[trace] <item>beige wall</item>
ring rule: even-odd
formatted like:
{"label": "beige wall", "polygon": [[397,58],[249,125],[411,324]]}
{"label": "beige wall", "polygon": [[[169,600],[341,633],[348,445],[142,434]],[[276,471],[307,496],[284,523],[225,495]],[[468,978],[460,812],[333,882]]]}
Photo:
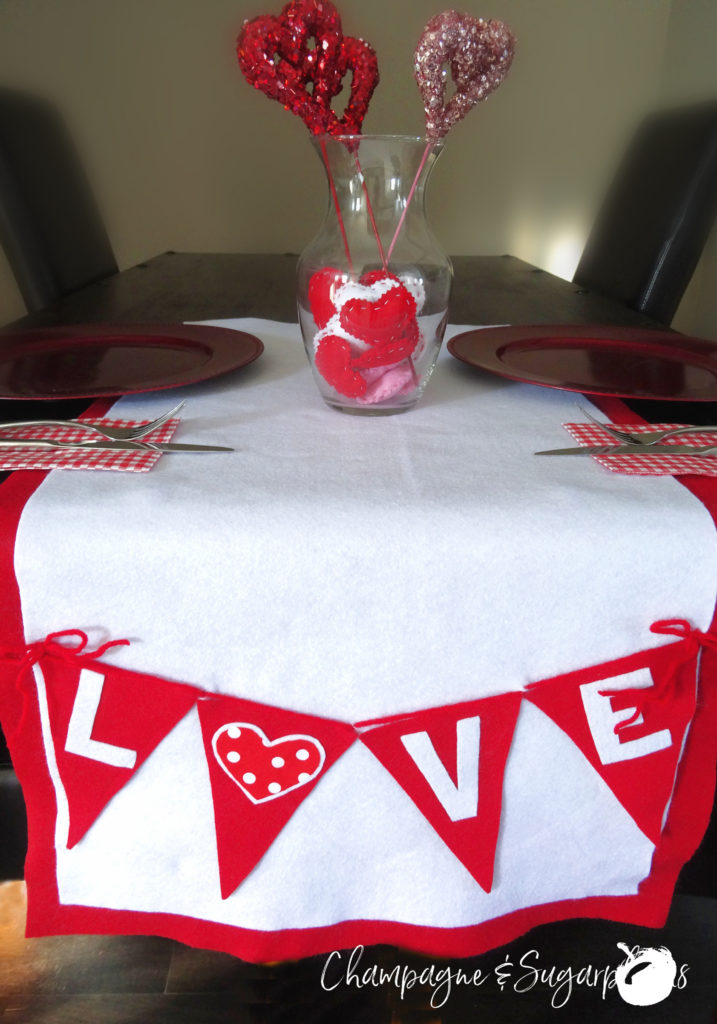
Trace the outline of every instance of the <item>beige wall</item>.
{"label": "beige wall", "polygon": [[[62,109],[77,138],[122,268],[164,250],[298,251],[317,228],[324,206],[324,178],[302,122],[246,84],[236,65],[233,41],[244,17],[280,9],[280,0],[266,7],[255,0],[0,0],[0,81],[51,95]],[[717,7],[712,0],[465,0],[461,10],[509,22],[519,42],[514,67],[503,87],[452,131],[431,183],[428,208],[436,232],[450,252],[512,253],[569,277],[618,154],[635,120],[662,96],[686,87],[679,74],[680,54],[700,39],[699,64],[712,69],[713,59],[702,21],[708,21],[713,41]],[[424,23],[442,7],[431,0],[338,0],[346,33],[366,37],[378,52],[381,80],[363,129],[368,132],[421,132],[424,117],[412,73],[412,52]],[[0,261],[0,322],[23,311],[5,263]]]}

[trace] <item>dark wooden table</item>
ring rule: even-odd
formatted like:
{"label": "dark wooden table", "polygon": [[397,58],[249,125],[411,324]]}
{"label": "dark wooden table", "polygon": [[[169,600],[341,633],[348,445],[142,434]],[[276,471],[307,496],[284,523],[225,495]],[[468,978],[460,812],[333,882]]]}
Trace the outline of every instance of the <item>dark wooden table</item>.
{"label": "dark wooden table", "polygon": [[[166,253],[65,298],[44,311],[16,322],[11,329],[93,322],[157,323],[253,316],[296,322],[294,291],[295,255],[211,254]],[[462,964],[469,973],[477,965],[490,969],[508,955],[515,957],[530,949],[538,949],[542,961],[560,966],[611,963],[616,941],[645,946],[665,944],[684,960],[690,958],[694,977],[708,978],[717,948],[716,920],[717,874],[717,818],[713,813],[712,825],[699,851],[685,867],[679,879],[672,915],[666,929],[658,932],[600,921],[571,921],[544,926],[502,949]],[[455,282],[450,321],[468,324],[530,323],[619,324],[636,327],[662,327],[642,315],[509,256],[455,257]],[[498,994],[482,1002],[481,990],[463,993],[441,1012],[433,1012],[426,1001],[400,1004],[375,992],[359,993],[332,1019],[330,1001],[318,998],[312,1009],[302,1005],[301,1020],[421,1021],[427,1024],[443,1021],[494,1020],[553,1020],[549,991],[543,986],[534,998]],[[6,759],[6,769],[0,768],[0,878],[21,877],[24,843],[23,800]],[[630,402],[646,419],[685,418],[690,422],[714,422],[717,411],[710,403],[691,403],[682,409],[674,403]],[[646,1009],[641,1021],[713,1020],[717,989],[710,985],[696,994],[689,1017],[671,1017],[668,1004],[663,1016],[654,1015],[661,1007]],[[589,1012],[594,1021],[611,1019],[597,993],[582,993],[562,1013]],[[36,403],[0,401],[0,419],[23,418],[36,413]],[[386,949],[373,951],[369,962],[414,963],[418,969],[429,961]],[[75,415],[86,406],[86,402],[52,403],[55,415]],[[317,971],[308,961],[305,972],[296,964],[297,976],[306,977],[308,986],[317,986]],[[227,959],[207,953],[207,969],[216,974],[218,962],[227,971]],[[201,1010],[182,1012],[176,1020],[205,1020]],[[225,1016],[218,1012],[215,1020],[236,1020],[234,996]],[[246,987],[245,969],[236,984]],[[49,414],[51,403],[43,403],[43,411]]]}
{"label": "dark wooden table", "polygon": [[[193,254],[168,252],[81,290],[41,312],[19,321],[17,325],[34,326],[80,322],[175,322],[181,320],[258,316],[289,322],[296,320],[295,289],[296,254]],[[451,318],[453,323],[615,323],[636,326],[654,326],[654,322],[620,304],[574,285],[510,256],[454,256],[455,282],[451,305]]]}
{"label": "dark wooden table", "polygon": [[[15,322],[10,329],[97,322],[108,323],[174,323],[184,321],[254,316],[289,322],[296,322],[295,285],[296,254],[197,254],[168,252],[89,286],[38,313]],[[512,256],[453,256],[455,276],[451,307],[451,322],[467,324],[612,324],[665,329],[663,325],[615,301],[557,277]],[[691,403],[683,409],[675,403],[644,401],[629,403],[647,419],[688,418],[687,422],[715,422],[717,408],[711,403]],[[36,413],[37,404],[0,401],[0,420],[29,418]],[[76,403],[57,403],[53,414],[65,417],[80,411],[84,405]],[[50,403],[44,403],[45,412],[50,415]]]}

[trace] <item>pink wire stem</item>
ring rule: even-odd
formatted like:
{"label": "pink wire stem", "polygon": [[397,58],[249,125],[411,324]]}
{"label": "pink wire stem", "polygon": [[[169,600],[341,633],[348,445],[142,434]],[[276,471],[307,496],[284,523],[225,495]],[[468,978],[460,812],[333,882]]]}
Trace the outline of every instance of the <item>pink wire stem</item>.
{"label": "pink wire stem", "polygon": [[415,176],[404,208],[401,215],[388,251],[388,260],[390,261],[392,253],[403,225],[411,202],[418,184],[419,179],[422,172],[431,149],[432,143],[428,142],[425,148],[422,158]]}
{"label": "pink wire stem", "polygon": [[374,235],[376,240],[381,261],[384,270],[387,271],[387,261],[378,231],[365,179],[359,161],[358,153],[355,153],[356,166],[361,179],[369,217]]}
{"label": "pink wire stem", "polygon": [[349,270],[353,275],[353,266],[343,219],[341,213],[335,186],[331,172],[324,140],[322,139],[320,143],[323,158],[327,173],[330,188],[338,220],[340,230],[343,242]]}

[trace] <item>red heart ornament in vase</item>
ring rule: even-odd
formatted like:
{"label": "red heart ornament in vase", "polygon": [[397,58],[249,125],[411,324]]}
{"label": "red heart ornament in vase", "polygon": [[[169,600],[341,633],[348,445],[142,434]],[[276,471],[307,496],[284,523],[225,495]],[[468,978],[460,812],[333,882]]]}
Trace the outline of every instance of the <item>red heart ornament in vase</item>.
{"label": "red heart ornament in vase", "polygon": [[415,374],[406,357],[411,353],[418,339],[418,331],[416,327],[415,340],[405,339],[385,347],[378,351],[370,349],[358,355],[354,354],[348,341],[340,336],[327,334],[320,338],[316,346],[315,363],[317,370],[323,377],[339,394],[358,401],[372,404],[394,396],[408,385],[415,386]]}
{"label": "red heart ornament in vase", "polygon": [[347,333],[370,346],[377,349],[405,338],[409,331],[413,334],[413,326],[416,322],[416,302],[406,287],[394,277],[386,275],[370,284],[348,284],[339,290],[335,300],[338,307],[341,326]]}
{"label": "red heart ornament in vase", "polygon": [[337,289],[344,282],[344,275],[334,267],[326,267],[312,274],[309,284],[308,297],[312,314],[317,326],[320,330],[327,326],[329,321],[337,312],[334,302],[334,296]]}
{"label": "red heart ornament in vase", "polygon": [[367,384],[364,378],[353,365],[354,361],[350,344],[346,339],[336,335],[329,333],[319,339],[316,344],[315,359],[316,368],[329,385],[335,389],[338,393],[349,398],[360,399],[366,394]]}
{"label": "red heart ornament in vase", "polygon": [[212,746],[216,759],[222,768],[253,803],[258,804],[275,799],[312,781],[321,772],[325,759],[325,750],[319,741],[308,735],[289,735],[270,741],[264,732],[255,725],[243,722],[231,722],[218,729],[212,739]]}
{"label": "red heart ornament in vase", "polygon": [[[476,103],[483,100],[501,84],[511,65],[516,41],[507,26],[499,21],[482,19],[450,10],[437,15],[428,22],[419,40],[415,53],[414,73],[424,104],[426,116],[426,137],[429,142],[435,142],[445,136],[452,126],[462,119]],[[456,92],[449,101],[445,101],[446,73],[449,66]]]}
{"label": "red heart ornament in vase", "polygon": [[[420,336],[416,315],[417,307],[415,298],[397,276],[381,271],[374,271],[364,275],[359,283],[346,283],[335,291],[330,304],[336,311],[316,337],[315,364],[318,371],[339,394],[361,400],[366,396],[374,375],[362,372],[391,367],[408,358],[415,349]],[[325,279],[319,271],[312,279],[317,302],[311,308],[315,319],[329,311],[322,304]],[[401,387],[414,375],[407,365],[406,372],[395,385]]]}
{"label": "red heart ornament in vase", "polygon": [[[302,118],[312,134],[358,134],[378,79],[378,67],[375,53],[365,41],[343,36],[339,14],[330,0],[292,0],[277,16],[263,15],[244,23],[237,41],[237,56],[240,67],[248,82]],[[344,77],[350,72],[352,76],[348,104],[340,119],[331,108],[332,101],[341,92]]]}

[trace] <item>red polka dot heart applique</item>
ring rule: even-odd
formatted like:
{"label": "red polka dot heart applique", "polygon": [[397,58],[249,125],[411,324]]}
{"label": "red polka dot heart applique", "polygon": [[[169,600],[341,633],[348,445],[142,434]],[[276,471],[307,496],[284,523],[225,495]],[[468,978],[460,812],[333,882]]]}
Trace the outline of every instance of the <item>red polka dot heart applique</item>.
{"label": "red polka dot heart applique", "polygon": [[260,804],[278,798],[311,782],[321,771],[325,761],[325,752],[321,743],[309,735],[287,735],[271,741],[262,730],[253,724],[242,722],[231,722],[216,731],[212,739],[212,749],[219,764],[253,804]]}

